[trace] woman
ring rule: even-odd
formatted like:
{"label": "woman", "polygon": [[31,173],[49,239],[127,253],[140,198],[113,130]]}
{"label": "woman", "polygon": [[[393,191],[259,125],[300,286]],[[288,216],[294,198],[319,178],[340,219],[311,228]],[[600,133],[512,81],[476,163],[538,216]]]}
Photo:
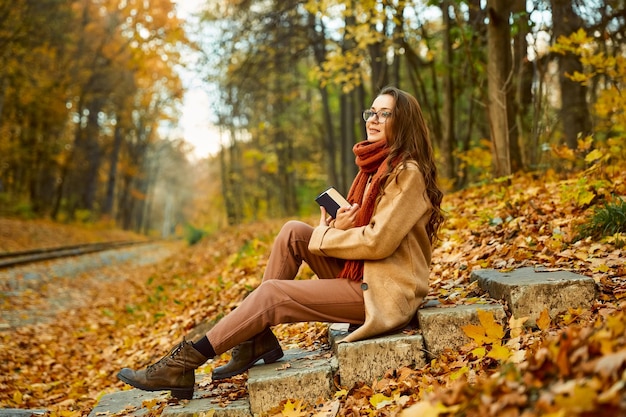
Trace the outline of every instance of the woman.
{"label": "woman", "polygon": [[[336,219],[331,219],[322,207],[319,225],[314,228],[302,222],[292,221],[285,224],[274,243],[261,285],[236,308],[215,325],[202,339],[192,343],[183,341],[158,362],[138,372],[124,367],[118,374],[119,379],[137,388],[150,391],[171,390],[174,397],[192,398],[195,380],[194,371],[207,360],[234,347],[230,362],[214,370],[212,375],[214,380],[226,378],[244,372],[260,359],[270,364],[284,355],[270,327],[280,323],[311,321],[352,323],[360,326],[345,338],[346,342],[356,341],[400,329],[410,322],[428,290],[431,248],[443,219],[441,208],[442,193],[437,186],[437,176],[432,147],[420,106],[412,95],[393,87],[383,89],[363,116],[366,122],[367,140],[356,144],[354,150],[359,171],[346,198],[352,206],[339,208]],[[303,260],[320,279],[293,281]]]}

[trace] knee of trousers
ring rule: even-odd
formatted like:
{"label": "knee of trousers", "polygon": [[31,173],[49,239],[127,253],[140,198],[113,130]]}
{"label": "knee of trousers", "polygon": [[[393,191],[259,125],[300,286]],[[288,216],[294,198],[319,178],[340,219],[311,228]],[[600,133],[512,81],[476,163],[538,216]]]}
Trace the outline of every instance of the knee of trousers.
{"label": "knee of trousers", "polygon": [[245,318],[254,317],[261,321],[263,326],[270,326],[282,323],[285,313],[294,307],[294,299],[281,287],[284,283],[293,281],[272,280],[265,281],[250,294],[238,308],[233,311],[243,314]]}
{"label": "knee of trousers", "polygon": [[277,238],[280,239],[280,238],[289,240],[307,238],[311,236],[312,230],[311,226],[303,222],[296,220],[290,220],[285,223],[281,229]]}
{"label": "knee of trousers", "polygon": [[262,282],[250,295],[254,295],[258,304],[268,308],[293,300],[292,298],[282,287],[285,282],[290,282],[292,281],[272,280]]}

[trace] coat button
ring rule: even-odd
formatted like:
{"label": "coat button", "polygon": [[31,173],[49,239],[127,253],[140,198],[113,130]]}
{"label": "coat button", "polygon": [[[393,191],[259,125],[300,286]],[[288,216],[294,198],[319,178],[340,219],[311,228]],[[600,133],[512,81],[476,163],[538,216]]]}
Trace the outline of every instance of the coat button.
{"label": "coat button", "polygon": [[368,284],[366,283],[361,283],[361,285],[360,286],[363,291],[367,290],[368,288]]}

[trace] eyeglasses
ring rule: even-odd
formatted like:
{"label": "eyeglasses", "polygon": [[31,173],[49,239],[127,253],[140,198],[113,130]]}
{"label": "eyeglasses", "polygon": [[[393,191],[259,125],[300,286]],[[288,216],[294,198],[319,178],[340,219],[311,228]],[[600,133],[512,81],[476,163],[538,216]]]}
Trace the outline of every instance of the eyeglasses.
{"label": "eyeglasses", "polygon": [[375,115],[379,123],[385,123],[390,116],[391,118],[392,112],[385,110],[380,110],[377,112],[370,110],[365,110],[362,114],[364,120],[367,121],[372,117]]}

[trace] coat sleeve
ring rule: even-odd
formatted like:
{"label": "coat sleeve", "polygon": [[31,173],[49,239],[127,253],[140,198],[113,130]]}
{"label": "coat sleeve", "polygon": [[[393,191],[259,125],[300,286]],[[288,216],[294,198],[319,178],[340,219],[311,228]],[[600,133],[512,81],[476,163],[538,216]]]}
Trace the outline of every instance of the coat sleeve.
{"label": "coat sleeve", "polygon": [[380,198],[368,225],[344,230],[321,226],[315,227],[309,245],[309,250],[316,254],[343,259],[366,260],[372,260],[383,259],[391,255],[398,247],[404,238],[420,219],[432,208],[425,192],[425,183],[422,175],[415,163],[410,163],[406,167],[397,169],[387,180],[383,194]]}

